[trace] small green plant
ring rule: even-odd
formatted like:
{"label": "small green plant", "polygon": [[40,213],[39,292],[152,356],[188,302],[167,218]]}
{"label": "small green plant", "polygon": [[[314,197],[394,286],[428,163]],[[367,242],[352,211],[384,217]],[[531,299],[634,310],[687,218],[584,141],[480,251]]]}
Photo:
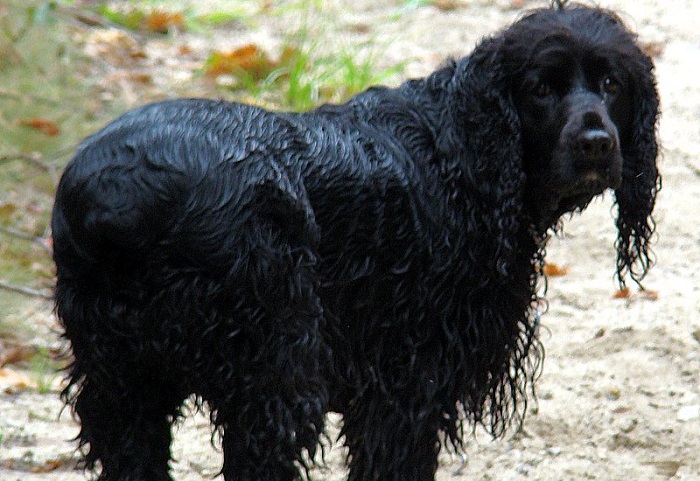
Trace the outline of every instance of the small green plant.
{"label": "small green plant", "polygon": [[180,8],[168,8],[161,5],[142,5],[143,1],[129,4],[122,4],[118,8],[111,4],[100,4],[93,8],[93,12],[112,24],[133,31],[166,34],[174,30],[203,31],[247,18],[250,13],[245,7],[230,8],[225,11],[216,11],[204,13],[199,13],[191,8],[184,9]]}
{"label": "small green plant", "polygon": [[46,348],[40,347],[30,361],[30,366],[32,377],[36,384],[37,390],[40,394],[45,394],[51,391],[56,375],[57,370],[56,363],[49,352]]}
{"label": "small green plant", "polygon": [[321,46],[323,36],[312,32],[308,12],[317,3],[307,2],[297,2],[296,7],[304,9],[301,27],[284,41],[275,61],[257,45],[247,45],[231,52],[213,52],[204,67],[205,73],[210,76],[228,75],[234,77],[234,82],[227,84],[227,88],[238,91],[245,91],[248,96],[279,108],[298,110],[307,110],[325,102],[340,102],[373,85],[389,82],[401,73],[405,64],[400,64],[384,69],[377,68],[377,47],[371,42],[349,47],[341,46],[339,51],[329,51]]}
{"label": "small green plant", "polygon": [[236,81],[227,87],[239,91],[245,91],[247,95],[279,108],[295,110],[307,110],[325,102],[340,102],[371,86],[389,81],[403,70],[403,64],[382,70],[377,70],[372,52],[356,54],[348,51],[318,56],[308,45],[286,44],[278,62],[267,63],[261,70],[259,63],[255,68],[245,69],[236,61],[229,71],[219,72],[233,76]]}

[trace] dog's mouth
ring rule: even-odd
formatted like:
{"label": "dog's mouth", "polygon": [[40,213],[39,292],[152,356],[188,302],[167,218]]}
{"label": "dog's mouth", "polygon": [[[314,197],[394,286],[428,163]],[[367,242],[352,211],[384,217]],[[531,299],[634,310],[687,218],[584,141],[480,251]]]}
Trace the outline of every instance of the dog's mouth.
{"label": "dog's mouth", "polygon": [[614,187],[616,183],[612,179],[608,179],[595,172],[591,172],[582,176],[572,184],[565,187],[561,192],[560,201],[560,205],[566,205],[584,208],[592,198],[602,193],[609,187]]}
{"label": "dog's mouth", "polygon": [[620,181],[616,177],[596,172],[590,172],[580,176],[574,181],[561,186],[557,189],[553,189],[548,202],[544,202],[541,197],[536,204],[535,223],[540,231],[545,231],[556,224],[561,216],[568,213],[579,212],[585,209],[594,198],[611,188],[616,188]]}

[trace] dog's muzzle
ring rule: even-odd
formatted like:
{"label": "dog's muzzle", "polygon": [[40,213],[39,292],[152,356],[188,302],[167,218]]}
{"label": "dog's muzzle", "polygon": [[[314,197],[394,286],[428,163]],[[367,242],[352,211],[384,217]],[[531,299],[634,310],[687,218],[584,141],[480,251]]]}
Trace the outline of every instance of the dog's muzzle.
{"label": "dog's muzzle", "polygon": [[617,129],[599,98],[595,101],[585,102],[578,112],[572,112],[571,120],[564,128],[561,135],[569,165],[564,167],[565,175],[570,182],[569,187],[572,191],[598,193],[608,188],[618,188],[621,182],[622,170],[622,160]]}

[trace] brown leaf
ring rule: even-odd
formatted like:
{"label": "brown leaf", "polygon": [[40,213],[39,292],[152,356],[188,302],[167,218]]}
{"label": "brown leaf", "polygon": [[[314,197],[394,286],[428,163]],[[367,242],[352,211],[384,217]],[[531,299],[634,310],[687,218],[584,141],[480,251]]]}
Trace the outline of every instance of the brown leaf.
{"label": "brown leaf", "polygon": [[0,367],[10,364],[15,364],[30,359],[36,352],[33,347],[26,345],[16,345],[5,348],[0,351]]}
{"label": "brown leaf", "polygon": [[444,11],[450,11],[455,10],[462,6],[462,2],[459,0],[433,0],[432,5],[439,10]]}
{"label": "brown leaf", "polygon": [[623,287],[625,288],[620,289],[614,293],[613,298],[616,299],[626,299],[631,297],[631,292],[629,288],[627,287]]}
{"label": "brown leaf", "polygon": [[16,204],[9,202],[0,202],[0,219],[6,221],[10,220],[12,216],[15,212],[17,208]]}
{"label": "brown leaf", "polygon": [[30,388],[35,387],[35,383],[25,374],[6,368],[0,368],[0,389],[4,392],[13,392]]}
{"label": "brown leaf", "polygon": [[145,85],[151,84],[153,80],[152,75],[148,73],[142,72],[129,72],[127,75],[128,80],[137,83]]}
{"label": "brown leaf", "polygon": [[647,42],[642,45],[642,50],[649,56],[653,58],[658,58],[663,54],[664,48],[663,43],[659,42]]}
{"label": "brown leaf", "polygon": [[186,56],[190,55],[194,53],[194,49],[190,46],[186,44],[184,44],[179,47],[176,53],[181,56]]}
{"label": "brown leaf", "polygon": [[36,118],[22,119],[19,121],[20,125],[28,127],[41,132],[42,133],[47,136],[55,136],[60,133],[60,129],[58,125],[54,122],[50,120],[38,117],[34,117]]}
{"label": "brown leaf", "polygon": [[649,300],[654,301],[658,300],[659,296],[658,291],[648,290],[641,290],[639,294],[645,299]]}
{"label": "brown leaf", "polygon": [[37,460],[32,456],[23,456],[19,458],[9,458],[0,462],[0,467],[11,470],[39,474],[52,472],[58,470],[74,470],[77,466],[77,461],[72,455],[65,455],[54,459],[42,460]]}
{"label": "brown leaf", "polygon": [[33,466],[30,470],[31,472],[36,474],[52,472],[60,468],[66,467],[68,463],[67,463],[65,459],[57,459],[55,460],[48,460],[40,464]]}
{"label": "brown leaf", "polygon": [[205,65],[205,72],[207,76],[214,77],[221,75],[228,74],[239,76],[245,75],[257,80],[261,80],[271,73],[277,66],[259,47],[253,44],[248,44],[235,50],[227,52],[221,51],[216,51],[211,54]]}
{"label": "brown leaf", "polygon": [[145,15],[142,22],[143,28],[145,30],[158,33],[167,33],[174,28],[181,30],[184,28],[184,15],[180,12],[172,12],[161,9],[156,9]]}
{"label": "brown leaf", "polygon": [[654,301],[658,300],[659,295],[657,291],[643,289],[634,295],[628,286],[624,288],[619,290],[614,293],[613,296],[614,299],[630,299],[636,296],[647,300]]}
{"label": "brown leaf", "polygon": [[283,65],[290,65],[296,58],[301,57],[301,53],[298,47],[290,46],[291,45],[286,45],[283,49],[279,57],[279,62],[276,64]]}
{"label": "brown leaf", "polygon": [[546,263],[543,268],[543,271],[546,276],[552,277],[563,276],[568,274],[570,270],[568,266],[559,266],[558,264],[550,263]]}

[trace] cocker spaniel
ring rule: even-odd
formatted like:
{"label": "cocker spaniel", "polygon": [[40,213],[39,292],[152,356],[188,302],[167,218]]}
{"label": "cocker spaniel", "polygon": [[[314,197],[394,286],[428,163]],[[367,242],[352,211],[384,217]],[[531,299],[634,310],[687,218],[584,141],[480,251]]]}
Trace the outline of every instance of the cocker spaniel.
{"label": "cocker spaniel", "polygon": [[57,270],[56,309],[73,353],[64,396],[81,422],[80,440],[88,469],[99,467],[101,481],[169,480],[171,426],[189,395],[211,411],[211,421],[222,436],[224,480],[230,481],[291,481],[312,465],[328,410],[340,413],[351,481],[433,481],[440,448],[446,444],[459,448],[467,425],[481,424],[499,436],[511,421],[520,422],[543,354],[537,335],[537,289],[547,236],[563,214],[583,210],[594,197],[611,188],[617,205],[617,277],[640,282],[650,265],[653,206],[659,185],[655,131],[658,103],[652,63],[617,15],[601,8],[562,5],[531,11],[510,27],[481,41],[469,56],[451,62],[425,78],[407,81],[397,88],[372,88],[341,105],[327,105],[307,113],[280,113],[234,103],[196,99],[165,101],[130,111],[85,141],[66,169],[58,189],[52,222]]}

